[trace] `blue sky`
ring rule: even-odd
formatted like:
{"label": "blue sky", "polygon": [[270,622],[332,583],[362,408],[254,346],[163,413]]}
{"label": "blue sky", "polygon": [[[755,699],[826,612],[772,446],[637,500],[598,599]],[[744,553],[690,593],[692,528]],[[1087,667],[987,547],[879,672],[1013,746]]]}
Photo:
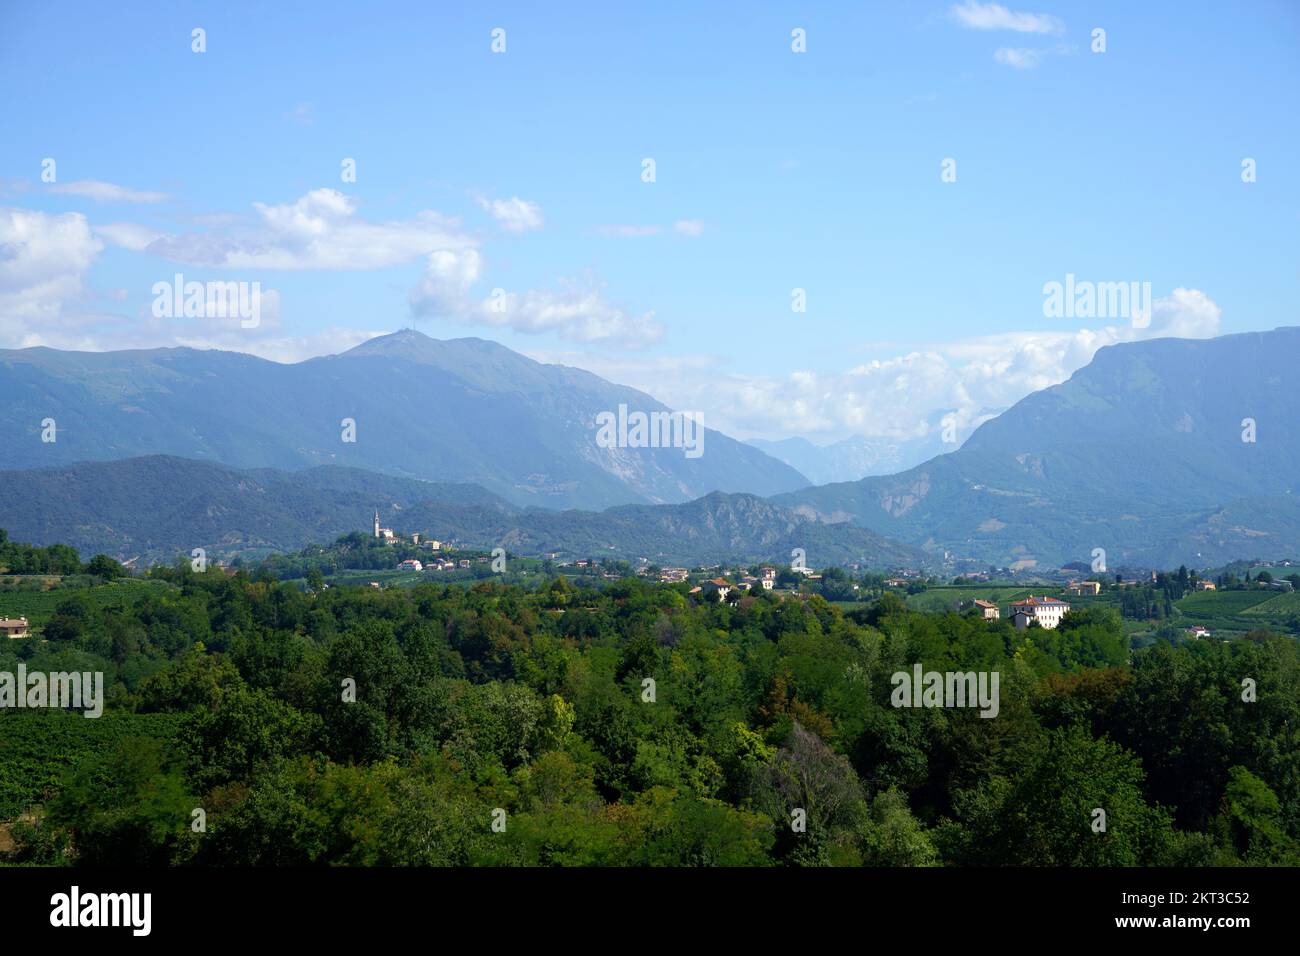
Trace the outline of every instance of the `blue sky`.
{"label": "blue sky", "polygon": [[[957,413],[963,426],[1073,372],[1101,345],[1159,334],[1208,335],[1296,324],[1300,222],[1296,94],[1300,89],[1300,4],[1252,2],[1248,13],[1209,3],[961,4],[182,4],[7,4],[0,8],[0,82],[11,92],[0,119],[0,345],[96,348],[182,344],[238,349],[285,361],[340,350],[374,334],[412,325],[436,337],[481,335],[545,360],[577,365],[645,390],[740,437],[802,434],[821,442],[855,433],[919,439],[942,413]],[[151,286],[179,272],[188,280],[232,279],[274,290],[258,329],[205,319],[154,319]],[[1045,318],[1042,286],[1069,274],[1093,281],[1150,282],[1157,306],[1149,329],[1121,320]],[[807,312],[791,312],[792,289],[806,289]],[[510,297],[500,314],[487,304],[494,288]],[[791,51],[793,29],[806,30],[806,53]],[[41,182],[43,159],[56,160],[56,182]],[[491,52],[493,28],[505,29],[505,53]],[[193,28],[206,30],[206,52],[192,52]],[[956,182],[940,181],[944,159],[956,160]],[[346,157],[356,159],[356,182],[339,178]],[[1242,183],[1244,158],[1255,159],[1257,181]],[[641,181],[645,157],[656,160],[655,183]],[[1096,27],[1105,29],[1106,52],[1091,51]]]}

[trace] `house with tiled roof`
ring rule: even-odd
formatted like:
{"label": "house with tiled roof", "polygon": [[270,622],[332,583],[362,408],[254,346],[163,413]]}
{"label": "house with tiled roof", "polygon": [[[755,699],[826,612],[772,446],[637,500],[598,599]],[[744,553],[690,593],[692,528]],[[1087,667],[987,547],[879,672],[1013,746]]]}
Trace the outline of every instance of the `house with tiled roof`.
{"label": "house with tiled roof", "polygon": [[710,595],[716,592],[720,601],[725,600],[727,596],[735,586],[733,583],[722,577],[718,577],[706,581],[702,583],[701,587],[704,594]]}
{"label": "house with tiled roof", "polygon": [[971,604],[975,609],[979,610],[984,620],[995,620],[1000,619],[1000,609],[995,603],[976,598]]}
{"label": "house with tiled roof", "polygon": [[29,625],[26,617],[21,617],[14,619],[0,618],[0,635],[10,638],[24,638],[29,636]]}
{"label": "house with tiled roof", "polygon": [[1066,588],[1067,593],[1074,594],[1080,596],[1086,595],[1096,596],[1100,594],[1101,584],[1096,581],[1071,581]]}
{"label": "house with tiled roof", "polygon": [[1056,628],[1070,608],[1069,604],[1061,600],[1044,596],[1035,598],[1032,594],[1024,600],[1012,602],[1011,607],[1012,617],[1016,627],[1023,629],[1035,622],[1045,629]]}

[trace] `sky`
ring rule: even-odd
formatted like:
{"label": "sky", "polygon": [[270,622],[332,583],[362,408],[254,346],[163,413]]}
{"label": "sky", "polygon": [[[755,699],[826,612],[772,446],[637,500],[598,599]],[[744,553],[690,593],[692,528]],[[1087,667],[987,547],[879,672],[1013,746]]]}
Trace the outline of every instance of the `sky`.
{"label": "sky", "polygon": [[[242,351],[285,362],[342,351],[372,336],[411,327],[438,338],[483,336],[543,361],[574,365],[642,390],[738,438],[923,437],[948,414],[965,430],[1032,391],[1066,379],[1103,345],[1165,335],[1198,337],[1295,325],[1300,284],[1300,3],[1259,1],[1242,8],[1210,3],[700,3],[10,3],[0,3],[0,349],[39,346],[93,350],[181,345]],[[157,316],[156,283],[257,282],[262,302],[256,325],[222,316]],[[1046,287],[1071,282],[1150,284],[1148,314],[1048,314]]]}

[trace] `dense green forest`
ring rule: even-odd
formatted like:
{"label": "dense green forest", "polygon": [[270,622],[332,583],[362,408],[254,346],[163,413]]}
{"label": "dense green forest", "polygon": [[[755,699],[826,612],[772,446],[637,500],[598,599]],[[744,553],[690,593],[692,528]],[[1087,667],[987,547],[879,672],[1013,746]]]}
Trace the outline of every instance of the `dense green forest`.
{"label": "dense green forest", "polygon": [[[104,670],[108,701],[103,718],[52,710],[0,710],[0,850],[11,863],[546,865],[1187,865],[1300,863],[1300,670],[1295,639],[1257,632],[1248,640],[1159,642],[1131,653],[1116,609],[1073,611],[1056,631],[909,608],[894,594],[846,611],[818,597],[754,594],[721,604],[688,595],[686,585],[556,579],[530,589],[492,582],[385,589],[337,586],[312,592],[264,574],[194,573],[186,566],[151,570],[152,584],[97,601],[96,586],[69,589],[37,636],[0,645],[0,671]],[[965,708],[896,708],[890,676],[918,662],[928,671],[998,671],[1002,703],[994,719]]]}

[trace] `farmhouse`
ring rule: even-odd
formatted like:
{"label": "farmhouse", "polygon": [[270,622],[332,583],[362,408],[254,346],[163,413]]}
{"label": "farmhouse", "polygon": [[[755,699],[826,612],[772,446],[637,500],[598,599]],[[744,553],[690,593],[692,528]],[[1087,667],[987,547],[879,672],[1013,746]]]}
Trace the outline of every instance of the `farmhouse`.
{"label": "farmhouse", "polygon": [[1042,627],[1048,629],[1056,628],[1064,616],[1070,609],[1070,605],[1063,601],[1045,596],[1036,598],[1031,594],[1027,599],[1011,603],[1013,619],[1016,627],[1022,629],[1028,627],[1030,623],[1036,622]]}
{"label": "farmhouse", "polygon": [[397,570],[402,571],[412,571],[419,572],[424,569],[421,561],[413,559],[408,559],[400,562],[397,566]]}
{"label": "farmhouse", "polygon": [[1211,581],[1202,579],[1195,582],[1195,589],[1198,591],[1212,591],[1216,590],[1216,585]]}
{"label": "farmhouse", "polygon": [[984,620],[995,620],[1000,619],[1000,608],[994,603],[980,599],[975,599],[971,605],[980,611]]}
{"label": "farmhouse", "polygon": [[1099,595],[1101,587],[1100,583],[1096,581],[1078,581],[1069,583],[1066,588],[1067,593],[1080,596],[1087,595],[1095,596]]}
{"label": "farmhouse", "polygon": [[24,638],[29,636],[29,627],[27,619],[23,617],[15,619],[0,618],[0,635],[10,638]]}
{"label": "farmhouse", "polygon": [[733,588],[733,584],[724,578],[720,577],[708,580],[703,583],[702,589],[705,594],[710,595],[717,591],[719,600],[725,600],[727,596]]}

